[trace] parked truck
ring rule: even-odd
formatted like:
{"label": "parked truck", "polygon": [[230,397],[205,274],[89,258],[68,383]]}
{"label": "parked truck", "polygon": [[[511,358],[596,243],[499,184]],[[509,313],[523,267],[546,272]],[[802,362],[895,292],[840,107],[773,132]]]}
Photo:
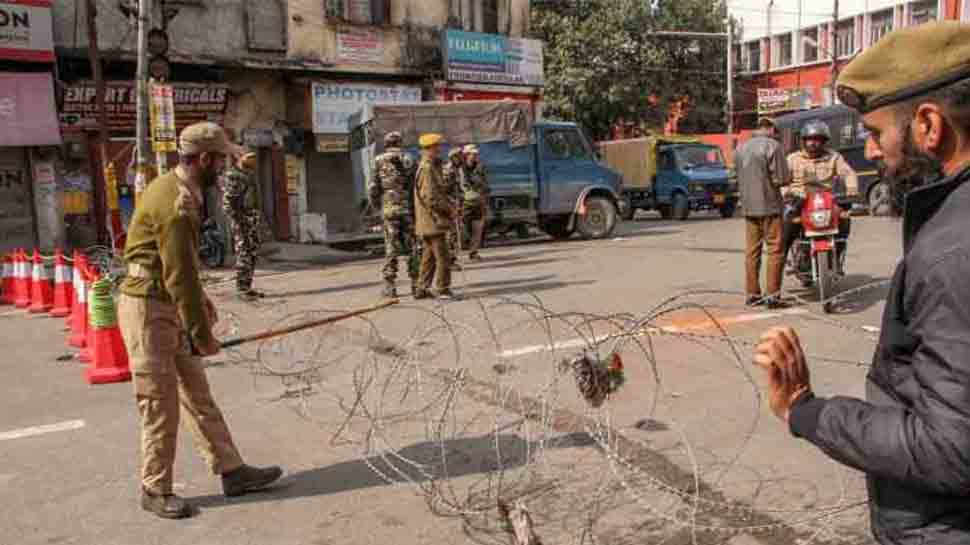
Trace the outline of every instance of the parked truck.
{"label": "parked truck", "polygon": [[723,218],[734,216],[738,199],[737,185],[732,180],[719,147],[707,144],[695,137],[683,136],[650,136],[643,138],[600,142],[598,147],[605,164],[621,173],[623,181],[622,195],[626,203],[623,219],[632,220],[636,210],[658,211],[664,219],[686,220],[692,211],[718,210]]}
{"label": "parked truck", "polygon": [[[530,226],[535,226],[555,238],[567,238],[577,231],[582,237],[595,239],[607,237],[613,232],[620,214],[624,213],[626,201],[621,197],[622,185],[619,173],[598,163],[591,143],[575,123],[537,122],[533,119],[529,102],[504,101],[428,102],[406,105],[380,105],[367,108],[352,135],[352,148],[377,155],[383,151],[383,138],[388,132],[397,131],[403,135],[405,151],[418,160],[417,140],[420,134],[432,132],[442,134],[445,140],[440,154],[444,162],[451,147],[474,143],[480,148],[480,159],[486,167],[491,192],[486,232],[512,232],[527,233]],[[368,224],[374,227],[380,219],[378,211],[370,211]],[[357,181],[361,188],[370,174],[369,166],[361,170],[365,179]]]}

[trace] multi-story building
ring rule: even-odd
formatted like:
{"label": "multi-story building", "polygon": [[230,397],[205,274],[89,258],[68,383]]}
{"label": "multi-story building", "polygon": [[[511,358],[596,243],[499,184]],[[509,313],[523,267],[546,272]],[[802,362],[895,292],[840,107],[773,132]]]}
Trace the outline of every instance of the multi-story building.
{"label": "multi-story building", "polygon": [[[153,26],[168,36],[169,83],[175,87],[175,117],[178,128],[203,118],[223,123],[239,142],[258,149],[265,217],[278,240],[302,239],[306,223],[324,218],[327,232],[335,236],[359,228],[359,204],[365,197],[360,154],[351,153],[350,130],[353,117],[366,103],[510,97],[541,101],[541,45],[521,39],[529,24],[529,0],[154,0]],[[88,55],[85,1],[54,0],[54,32],[63,97],[60,113],[61,129],[78,159],[90,165],[97,184],[102,170],[92,144],[97,139],[93,84]],[[125,182],[135,135],[134,82],[136,67],[136,34],[133,15],[136,1],[96,0],[99,43],[106,81],[111,144],[108,155]],[[462,55],[461,47],[476,48],[501,42],[503,55],[494,65],[480,64],[481,70],[460,70],[448,60]],[[218,219],[217,198],[208,208]]]}
{"label": "multi-story building", "polygon": [[[836,22],[829,20],[817,21],[810,25],[764,35],[745,40],[735,49],[734,62],[737,68],[739,92],[735,104],[735,126],[744,129],[753,127],[759,116],[772,116],[788,112],[833,104],[833,76],[855,55],[876,43],[882,36],[895,29],[943,19],[970,21],[970,0],[917,0],[894,3],[882,2],[878,8],[846,14]],[[757,19],[745,12],[745,22],[755,21],[755,28],[770,29],[773,7],[766,7],[763,13],[766,19],[765,26],[757,27]]]}

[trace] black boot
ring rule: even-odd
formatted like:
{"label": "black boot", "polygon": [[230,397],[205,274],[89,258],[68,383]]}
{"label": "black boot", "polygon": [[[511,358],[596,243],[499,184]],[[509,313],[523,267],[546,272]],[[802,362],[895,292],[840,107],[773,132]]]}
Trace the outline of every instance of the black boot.
{"label": "black boot", "polygon": [[260,468],[244,465],[237,469],[222,475],[222,482],[224,493],[227,497],[239,496],[249,491],[257,490],[265,487],[279,479],[282,475],[282,469],[276,466],[264,468]]}
{"label": "black boot", "polygon": [[189,505],[180,497],[173,494],[161,495],[153,495],[142,489],[141,505],[144,510],[152,513],[159,517],[167,519],[180,519],[190,517],[192,514]]}

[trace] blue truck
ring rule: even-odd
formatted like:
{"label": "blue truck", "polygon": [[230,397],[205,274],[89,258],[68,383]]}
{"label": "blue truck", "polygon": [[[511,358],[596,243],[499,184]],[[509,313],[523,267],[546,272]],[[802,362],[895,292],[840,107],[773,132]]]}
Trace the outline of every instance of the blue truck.
{"label": "blue truck", "polygon": [[632,220],[636,210],[657,210],[664,219],[686,220],[692,211],[717,210],[723,218],[731,218],[736,211],[738,199],[737,185],[732,179],[719,147],[705,143],[696,137],[671,135],[600,142],[598,148],[607,165],[621,173],[624,182],[622,194],[627,203],[623,219]]}
{"label": "blue truck", "polygon": [[[352,150],[373,156],[383,151],[383,137],[390,131],[399,131],[404,139],[406,151],[418,159],[417,140],[420,134],[432,132],[442,134],[446,141],[441,151],[444,162],[451,147],[474,143],[479,147],[481,160],[486,167],[491,191],[486,232],[514,232],[526,237],[531,227],[536,227],[554,238],[563,239],[578,233],[582,238],[601,239],[611,235],[625,209],[626,201],[621,197],[622,183],[620,174],[599,163],[590,141],[575,123],[533,121],[529,102],[503,101],[431,102],[406,105],[382,105],[369,107],[352,133]],[[379,211],[368,210],[368,224],[375,233],[380,220]],[[362,187],[370,174],[369,167],[364,167],[358,184]]]}

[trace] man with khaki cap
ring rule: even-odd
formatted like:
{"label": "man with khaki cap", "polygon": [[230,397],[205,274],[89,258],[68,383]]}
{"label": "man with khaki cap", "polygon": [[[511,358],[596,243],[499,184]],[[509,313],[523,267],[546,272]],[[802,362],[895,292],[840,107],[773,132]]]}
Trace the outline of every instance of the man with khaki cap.
{"label": "man with khaki cap", "polygon": [[884,312],[879,343],[867,378],[866,401],[845,397],[820,398],[812,393],[809,370],[797,334],[790,328],[773,328],[763,335],[753,361],[767,371],[769,382],[768,402],[777,416],[788,423],[791,433],[812,443],[835,460],[866,473],[871,507],[871,524],[875,538],[882,544],[903,545],[918,544],[953,545],[970,543],[970,279],[970,183],[970,115],[970,25],[942,21],[892,32],[852,61],[837,80],[839,101],[859,111],[868,133],[866,158],[883,162],[890,182],[923,178],[927,182],[907,193],[903,224],[903,256],[895,271]]}
{"label": "man with khaki cap", "polygon": [[173,467],[181,412],[212,472],[221,475],[224,494],[233,496],[266,486],[279,478],[283,471],[276,467],[261,469],[245,465],[234,444],[223,415],[213,399],[200,358],[217,354],[221,348],[211,329],[218,317],[200,282],[198,255],[204,191],[215,183],[229,156],[237,151],[217,124],[200,122],[184,129],[180,136],[180,163],[173,171],[155,179],[142,194],[129,226],[124,255],[128,268],[118,301],[119,323],[130,360],[137,405],[141,418],[141,476],[143,509],[164,518],[182,518],[192,515],[187,503],[173,493]]}
{"label": "man with khaki cap", "polygon": [[[423,299],[432,295],[440,299],[452,299],[450,260],[446,238],[447,233],[450,229],[454,213],[442,172],[442,165],[439,155],[442,139],[441,135],[432,133],[420,135],[421,159],[417,170],[414,191],[415,215],[415,230],[422,243],[422,251],[419,275],[419,287],[415,295],[415,299]],[[433,276],[435,287],[433,292],[429,293]]]}

